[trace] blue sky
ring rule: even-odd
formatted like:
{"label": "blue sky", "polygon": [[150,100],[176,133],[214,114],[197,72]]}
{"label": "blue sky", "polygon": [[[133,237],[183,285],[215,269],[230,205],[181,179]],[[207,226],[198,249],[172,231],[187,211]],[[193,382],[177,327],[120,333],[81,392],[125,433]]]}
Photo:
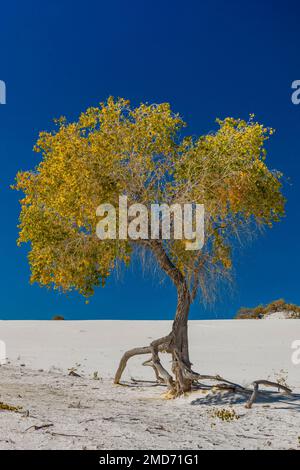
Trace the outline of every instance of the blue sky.
{"label": "blue sky", "polygon": [[33,168],[39,157],[31,151],[39,131],[52,129],[52,118],[65,115],[71,120],[76,118],[79,112],[104,100],[110,95],[126,97],[136,104],[142,102],[170,102],[174,110],[179,112],[188,123],[190,134],[202,134],[215,129],[215,118],[229,116],[247,118],[250,113],[255,113],[258,120],[276,129],[276,133],[268,145],[268,159],[270,167],[280,169],[290,180],[285,183],[285,193],[288,199],[286,219],[239,252],[235,263],[235,283],[230,293],[225,291],[213,306],[205,308],[199,303],[193,306],[190,318],[230,318],[241,305],[252,306],[281,297],[300,305],[299,273],[300,259],[299,241],[300,227],[299,209],[300,189],[300,107],[291,103],[291,82],[300,78],[299,29],[300,3],[295,1],[182,1],[78,1],[54,0],[50,2],[12,0],[1,4],[0,53],[0,79],[7,83],[7,105],[0,105],[0,153],[2,161],[0,176],[2,212],[1,248],[2,254],[0,318],[50,318],[57,313],[69,318],[122,318],[161,319],[172,318],[176,302],[175,290],[167,281],[162,284],[132,266],[119,280],[113,277],[105,289],[99,289],[88,306],[77,294],[66,296],[30,285],[26,249],[16,247],[19,194],[8,189],[17,171]]}

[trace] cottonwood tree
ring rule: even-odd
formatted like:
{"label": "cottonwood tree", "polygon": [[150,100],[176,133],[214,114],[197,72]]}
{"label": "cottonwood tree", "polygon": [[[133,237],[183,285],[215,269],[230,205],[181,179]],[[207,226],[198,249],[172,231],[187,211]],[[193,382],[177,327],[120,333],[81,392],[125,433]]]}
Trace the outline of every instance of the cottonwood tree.
{"label": "cottonwood tree", "polygon": [[[171,397],[191,390],[192,385],[200,379],[213,378],[192,372],[188,344],[188,317],[191,304],[200,292],[206,298],[215,286],[218,278],[226,276],[232,268],[232,244],[246,226],[270,227],[284,215],[284,198],[281,192],[281,174],[267,167],[265,142],[274,131],[256,122],[251,115],[248,121],[230,118],[219,120],[216,132],[199,137],[182,137],[182,128],[186,125],[179,115],[172,112],[169,104],[141,105],[133,109],[127,100],[109,98],[106,102],[81,114],[77,122],[68,123],[65,118],[58,119],[55,131],[41,132],[34,151],[41,153],[41,161],[33,171],[23,171],[18,173],[15,187],[25,193],[21,203],[19,243],[30,242],[29,261],[31,269],[31,282],[64,291],[75,290],[88,297],[93,294],[96,287],[104,285],[114,269],[121,265],[128,266],[136,249],[149,251],[155,261],[176,287],[178,303],[171,332],[147,345],[133,349],[125,353],[116,372],[115,383],[119,383],[128,359],[135,355],[149,354],[151,358],[145,362],[154,368],[157,379],[167,384]],[[95,209],[102,203],[109,203],[118,208],[119,195],[126,195],[129,203],[140,203],[149,208],[152,203],[180,204],[191,203],[205,204],[205,244],[201,250],[186,250],[186,240],[171,239],[99,240],[96,235],[97,218]],[[161,351],[172,355],[172,371],[167,371],[159,360]]]}

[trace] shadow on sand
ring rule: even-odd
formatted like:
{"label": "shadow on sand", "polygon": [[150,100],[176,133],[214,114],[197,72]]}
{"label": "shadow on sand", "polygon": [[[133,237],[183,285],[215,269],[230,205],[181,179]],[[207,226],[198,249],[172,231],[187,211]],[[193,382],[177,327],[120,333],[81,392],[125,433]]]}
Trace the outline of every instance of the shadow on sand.
{"label": "shadow on sand", "polygon": [[[217,406],[228,405],[246,404],[253,391],[246,388],[244,392],[223,390],[214,390],[210,387],[197,387],[192,394],[200,391],[201,389],[204,393],[200,396],[189,402],[192,406],[211,405]],[[255,401],[256,406],[258,403],[264,407],[271,407],[275,409],[298,409],[300,412],[300,394],[295,393],[289,394],[265,390],[260,390]],[[137,380],[132,378],[132,381],[123,381],[120,385],[131,388],[143,388],[160,387],[165,390],[166,385],[149,380]]]}
{"label": "shadow on sand", "polygon": [[[285,394],[272,391],[261,390],[258,394],[256,399],[255,404],[260,404],[266,407],[271,407],[277,409],[300,409],[300,394]],[[191,405],[195,406],[198,405],[223,405],[246,404],[251,392],[247,393],[233,393],[229,391],[219,391],[213,392],[211,391],[205,395],[196,398],[195,400],[191,401]],[[278,406],[272,406],[274,405],[280,405]]]}

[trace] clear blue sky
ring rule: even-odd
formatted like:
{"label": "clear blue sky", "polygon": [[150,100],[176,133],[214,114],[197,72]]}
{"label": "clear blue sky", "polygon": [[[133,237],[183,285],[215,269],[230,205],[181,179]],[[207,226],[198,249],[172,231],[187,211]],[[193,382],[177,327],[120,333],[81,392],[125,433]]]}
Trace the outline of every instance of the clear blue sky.
{"label": "clear blue sky", "polygon": [[1,246],[1,305],[0,318],[50,318],[57,313],[69,318],[171,318],[175,310],[176,294],[168,282],[160,285],[148,276],[144,277],[138,268],[130,268],[119,281],[113,278],[105,289],[99,289],[88,306],[77,294],[66,296],[30,285],[25,248],[16,248],[19,194],[8,189],[18,169],[31,169],[39,158],[31,150],[39,131],[52,129],[52,117],[65,115],[70,119],[76,118],[80,111],[105,99],[110,95],[126,97],[136,104],[142,101],[155,102],[169,101],[188,123],[190,134],[200,134],[213,130],[215,118],[229,116],[247,118],[252,111],[265,124],[276,128],[277,132],[268,145],[270,167],[282,170],[290,179],[284,190],[288,198],[287,215],[283,222],[242,250],[236,261],[236,282],[231,294],[225,292],[217,303],[208,310],[197,304],[192,309],[192,318],[230,318],[241,305],[251,306],[281,297],[300,304],[299,274],[300,266],[300,227],[299,210],[300,188],[300,107],[291,103],[291,82],[300,78],[300,3],[296,1],[257,0],[253,1],[155,1],[78,1],[54,0],[45,2],[29,0],[1,2],[0,55],[0,78],[7,84],[7,105],[0,105],[0,147],[1,161],[0,184],[2,209]]}

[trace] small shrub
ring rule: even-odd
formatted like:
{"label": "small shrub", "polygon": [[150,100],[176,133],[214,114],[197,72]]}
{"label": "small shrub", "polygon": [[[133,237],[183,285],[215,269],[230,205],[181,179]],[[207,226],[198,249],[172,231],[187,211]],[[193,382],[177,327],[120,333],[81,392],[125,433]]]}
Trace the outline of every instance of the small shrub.
{"label": "small shrub", "polygon": [[7,403],[0,402],[0,410],[5,411],[10,411],[17,412],[23,408],[20,406],[14,406],[6,404]]}
{"label": "small shrub", "polygon": [[279,299],[277,300],[272,302],[268,305],[265,307],[267,312],[275,312],[287,310],[287,306],[290,304],[288,304],[283,300],[285,299]]}
{"label": "small shrub", "polygon": [[283,369],[282,369],[278,372],[274,373],[274,375],[275,381],[279,384],[284,386],[290,388],[289,384],[287,383],[288,377],[288,372]]}
{"label": "small shrub", "polygon": [[56,315],[52,317],[52,320],[65,320],[63,316],[60,315]]}
{"label": "small shrub", "polygon": [[235,411],[234,409],[227,409],[223,408],[221,409],[215,409],[211,411],[211,417],[220,419],[220,420],[228,422],[235,420],[238,420],[240,417]]}
{"label": "small shrub", "polygon": [[291,318],[300,319],[300,307],[294,304],[286,303],[284,299],[280,299],[273,301],[266,305],[261,304],[256,307],[252,308],[243,307],[239,309],[235,317],[237,319],[260,319],[269,314],[282,311],[291,312]]}

